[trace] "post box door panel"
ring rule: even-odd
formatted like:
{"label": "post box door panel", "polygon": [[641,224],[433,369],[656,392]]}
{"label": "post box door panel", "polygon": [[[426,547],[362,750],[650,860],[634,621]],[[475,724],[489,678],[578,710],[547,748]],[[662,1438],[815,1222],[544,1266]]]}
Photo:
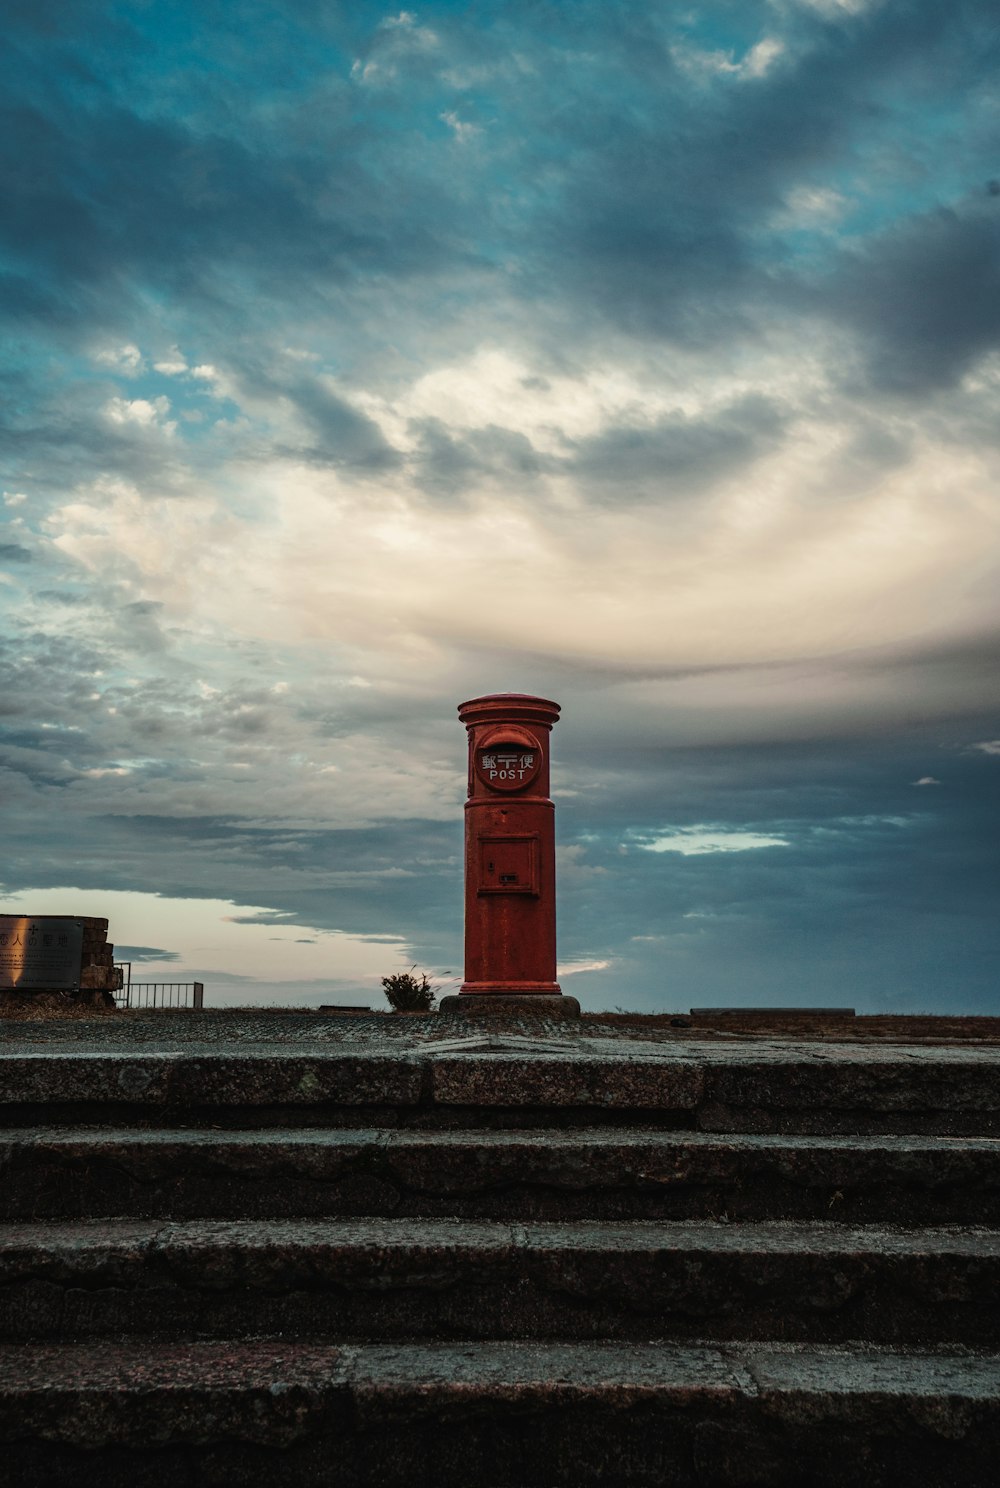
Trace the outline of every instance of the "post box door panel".
{"label": "post box door panel", "polygon": [[537,896],[539,892],[539,835],[535,834],[493,836],[480,835],[478,842],[478,894],[516,894]]}

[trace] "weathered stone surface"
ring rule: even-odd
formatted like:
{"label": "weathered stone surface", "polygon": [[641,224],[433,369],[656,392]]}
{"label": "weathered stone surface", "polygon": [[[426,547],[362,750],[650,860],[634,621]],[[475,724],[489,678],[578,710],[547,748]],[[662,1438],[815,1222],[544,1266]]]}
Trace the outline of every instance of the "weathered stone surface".
{"label": "weathered stone surface", "polygon": [[[186,1014],[101,1022],[99,1037],[86,1021],[65,1024],[58,1036],[36,1032],[51,1025],[9,1024],[0,1039],[0,1106],[17,1122],[40,1119],[43,1109],[99,1119],[148,1111],[174,1121],[209,1121],[214,1110],[227,1119],[242,1109],[261,1121],[324,1118],[335,1125],[380,1109],[383,1123],[423,1124],[516,1120],[548,1111],[555,1122],[632,1118],[635,1112],[715,1131],[934,1132],[1000,1135],[1000,1046],[979,1044],[926,1046],[769,1040],[627,1038],[601,1025],[540,1020],[364,1017],[345,1019],[250,1015],[247,1030],[211,1014]],[[149,1047],[157,1017],[166,1033],[160,1047]]]}
{"label": "weathered stone surface", "polygon": [[24,1219],[107,1214],[180,1218],[255,1218],[350,1214],[508,1219],[723,1218],[733,1221],[778,1218],[883,1221],[914,1224],[956,1223],[995,1224],[1000,1220],[1000,1142],[993,1138],[910,1138],[737,1135],[622,1127],[523,1131],[339,1129],[217,1130],[41,1127],[0,1131],[0,1219]]}
{"label": "weathered stone surface", "polygon": [[295,1049],[281,1048],[263,1053],[246,1052],[190,1054],[179,1051],[135,1054],[119,1052],[65,1053],[52,1051],[0,1055],[0,1100],[7,1106],[24,1105],[167,1108],[190,1113],[213,1107],[321,1107],[326,1103],[349,1106],[382,1105],[390,1107],[415,1105],[420,1099],[422,1074],[419,1064],[406,1058],[321,1051],[307,1055]]}
{"label": "weathered stone surface", "polygon": [[656,1346],[489,1344],[370,1346],[345,1349],[255,1342],[166,1347],[156,1357],[125,1344],[117,1354],[87,1346],[10,1348],[0,1360],[0,1439],[10,1488],[175,1485],[311,1484],[517,1488],[546,1484],[852,1484],[991,1485],[1000,1438],[1000,1360],[996,1356],[891,1354],[871,1348]]}
{"label": "weathered stone surface", "polygon": [[512,1055],[483,1052],[474,1057],[459,1052],[430,1060],[431,1098],[435,1104],[456,1106],[566,1106],[689,1111],[696,1107],[702,1092],[702,1072],[692,1063],[661,1060],[638,1063],[589,1057],[579,1054],[551,1056],[522,1051]]}
{"label": "weathered stone surface", "polygon": [[934,1050],[870,1048],[855,1046],[849,1054],[836,1048],[785,1050],[779,1061],[770,1051],[766,1057],[714,1060],[706,1071],[702,1126],[726,1128],[733,1113],[740,1113],[735,1125],[760,1130],[787,1130],[790,1117],[814,1121],[851,1119],[869,1113],[885,1117],[934,1113],[960,1120],[969,1113],[995,1118],[1000,1110],[1000,1063],[984,1050]]}
{"label": "weathered stone surface", "polygon": [[12,1488],[204,1488],[233,1484],[520,1488],[590,1485],[993,1485],[1000,1446],[1000,1181],[996,1043],[915,1044],[822,1034],[796,1039],[599,1020],[183,1013],[0,1028],[0,1219],[0,1368],[0,1459]]}
{"label": "weathered stone surface", "polygon": [[275,1336],[392,1339],[452,1336],[511,1338],[773,1337],[828,1340],[864,1337],[881,1341],[1000,1343],[1000,1233],[973,1229],[896,1230],[828,1224],[597,1223],[506,1225],[488,1221],[370,1220],[200,1222],[112,1227],[99,1221],[7,1226],[0,1236],[0,1337],[51,1337],[56,1326],[79,1338],[118,1333],[185,1333],[205,1337]]}

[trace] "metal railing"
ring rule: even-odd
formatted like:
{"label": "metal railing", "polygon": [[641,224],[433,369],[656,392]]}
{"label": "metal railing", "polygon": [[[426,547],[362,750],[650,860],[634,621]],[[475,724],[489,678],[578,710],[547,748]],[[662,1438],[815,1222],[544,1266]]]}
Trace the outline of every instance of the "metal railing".
{"label": "metal railing", "polygon": [[131,980],[131,963],[120,963],[123,974],[121,988],[115,995],[116,1004],[125,1009],[143,1008],[190,1008],[196,1011],[203,1008],[204,984],[200,982],[138,982]]}

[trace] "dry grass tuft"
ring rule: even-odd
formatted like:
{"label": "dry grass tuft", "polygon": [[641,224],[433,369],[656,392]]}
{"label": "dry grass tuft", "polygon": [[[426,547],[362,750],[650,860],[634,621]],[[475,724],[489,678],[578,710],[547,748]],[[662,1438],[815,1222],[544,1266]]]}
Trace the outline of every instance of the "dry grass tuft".
{"label": "dry grass tuft", "polygon": [[0,1020],[15,1021],[40,1021],[60,1019],[102,1018],[118,1013],[117,1008],[80,1001],[69,994],[53,993],[33,994],[0,994]]}

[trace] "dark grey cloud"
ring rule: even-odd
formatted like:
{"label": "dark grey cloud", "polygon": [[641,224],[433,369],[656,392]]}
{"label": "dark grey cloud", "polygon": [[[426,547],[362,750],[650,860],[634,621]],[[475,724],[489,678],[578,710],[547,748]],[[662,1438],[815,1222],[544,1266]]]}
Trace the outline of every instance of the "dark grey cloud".
{"label": "dark grey cloud", "polygon": [[155,947],[130,945],[116,944],[115,949],[117,961],[144,962],[168,962],[180,960],[180,956],[178,952]]}
{"label": "dark grey cloud", "polygon": [[277,911],[270,913],[264,913],[242,916],[232,916],[232,923],[255,925],[280,925],[288,920],[292,916],[290,911]]}
{"label": "dark grey cloud", "polygon": [[426,417],[409,421],[408,432],[417,442],[417,452],[409,457],[415,485],[432,497],[448,500],[461,498],[471,487],[490,480],[512,480],[521,487],[534,484],[540,475],[558,471],[565,462],[539,452],[523,433],[493,424],[468,431],[452,431],[441,419]]}
{"label": "dark grey cloud", "polygon": [[[1000,935],[989,909],[996,869],[980,824],[1000,812],[1000,772],[970,765],[961,748],[898,738],[883,746],[725,751],[663,752],[664,788],[656,792],[651,771],[638,782],[648,793],[644,810],[636,792],[636,819],[675,826],[717,822],[775,834],[789,845],[696,856],[647,852],[631,843],[622,857],[620,824],[596,825],[591,806],[561,805],[561,831],[571,837],[573,820],[586,817],[585,861],[602,872],[561,882],[562,937],[582,959],[608,953],[610,920],[621,985],[646,1005],[689,1006],[703,999],[709,1002],[849,1003],[863,1009],[988,1011],[995,1003],[995,971]],[[943,784],[932,806],[910,783],[929,760]]]}
{"label": "dark grey cloud", "polygon": [[55,605],[72,608],[91,604],[91,595],[78,592],[76,593],[56,589],[44,589],[38,591],[36,596],[39,602],[48,605]]}
{"label": "dark grey cloud", "polygon": [[228,369],[238,377],[241,395],[265,403],[283,400],[294,410],[304,427],[303,436],[294,443],[289,443],[285,429],[275,434],[271,453],[290,454],[314,464],[352,470],[359,473],[377,475],[391,470],[402,464],[402,456],[388,442],[377,424],[338,395],[320,375],[285,369],[282,373],[280,355],[265,366],[257,356],[241,356],[238,349],[227,357]]}
{"label": "dark grey cloud", "polygon": [[[439,418],[410,419],[407,431],[418,445],[408,462],[416,485],[435,499],[459,500],[475,488],[495,480],[522,492],[536,486],[541,476],[558,475],[572,479],[580,492],[599,502],[637,502],[697,495],[707,486],[737,469],[747,470],[754,460],[775,447],[787,425],[790,412],[771,398],[750,394],[701,418],[674,411],[655,420],[631,424],[623,418],[597,435],[577,440],[564,439],[561,454],[539,451],[523,433],[493,425],[456,432]],[[879,447],[872,433],[872,456]]]}
{"label": "dark grey cloud", "polygon": [[[185,487],[184,451],[154,423],[153,427],[109,417],[109,409],[141,396],[133,387],[104,378],[74,380],[70,375],[54,376],[49,368],[42,375],[29,364],[19,378],[9,377],[0,389],[9,395],[0,399],[0,442],[7,483],[28,483],[34,492],[64,497],[67,491],[98,475],[118,476],[159,494],[172,494]],[[168,410],[157,416],[161,424],[168,419]]]}
{"label": "dark grey cloud", "polygon": [[272,319],[277,305],[324,322],[352,317],[349,289],[360,279],[386,275],[403,280],[478,257],[464,233],[459,205],[426,168],[414,170],[413,153],[404,140],[389,150],[348,115],[343,96],[303,102],[299,118],[283,110],[279,119],[257,107],[252,69],[244,78],[245,94],[212,117],[171,116],[169,94],[160,103],[107,86],[88,93],[66,53],[56,57],[14,50],[8,54],[7,89],[0,116],[5,138],[19,143],[0,176],[7,206],[2,233],[10,267],[3,285],[3,307],[18,323],[64,337],[86,337],[94,327],[121,335],[144,319],[142,297],[150,288],[184,307],[203,339],[245,328],[248,303],[259,326]]}
{"label": "dark grey cloud", "polygon": [[[700,345],[758,335],[800,303],[795,252],[773,220],[794,187],[824,185],[880,191],[897,215],[903,202],[926,195],[928,163],[900,123],[910,109],[915,131],[937,112],[950,121],[958,96],[970,110],[991,91],[998,45],[993,8],[987,3],[910,5],[890,3],[833,19],[786,11],[785,49],[764,76],[737,84],[724,75],[695,80],[661,68],[655,92],[630,68],[627,49],[609,35],[601,63],[589,58],[591,89],[558,76],[542,97],[530,133],[549,189],[535,222],[534,269],[586,325],[596,315],[634,336]],[[934,333],[933,294],[950,261],[973,274],[971,286],[950,286],[966,336],[992,280],[990,243],[969,230],[946,241],[901,242],[867,258],[863,245],[858,254],[855,325],[867,335],[864,301],[887,327],[903,318],[905,285],[896,297],[895,274],[933,293],[916,313],[912,340],[925,345]],[[817,242],[818,273],[832,273],[823,307],[839,325],[838,296],[847,289],[831,249]],[[993,148],[981,134],[973,146],[976,163],[988,161]],[[993,311],[989,308],[978,345],[991,344]],[[630,22],[616,13],[613,24],[627,32]]]}
{"label": "dark grey cloud", "polygon": [[31,550],[21,544],[13,543],[0,543],[0,562],[15,563],[27,563],[31,561],[33,556]]}
{"label": "dark grey cloud", "polygon": [[991,201],[988,207],[966,205],[961,211],[943,208],[908,221],[845,255],[845,260],[822,290],[827,312],[852,323],[859,338],[872,384],[897,394],[922,394],[955,382],[984,354],[1000,346],[1000,202]]}
{"label": "dark grey cloud", "polygon": [[605,432],[577,444],[570,467],[583,486],[606,500],[667,498],[696,494],[714,481],[737,470],[747,471],[755,459],[775,446],[787,422],[788,413],[773,400],[760,395],[749,395],[705,417],[688,417],[680,413],[669,414],[650,425],[630,426],[622,421]]}

